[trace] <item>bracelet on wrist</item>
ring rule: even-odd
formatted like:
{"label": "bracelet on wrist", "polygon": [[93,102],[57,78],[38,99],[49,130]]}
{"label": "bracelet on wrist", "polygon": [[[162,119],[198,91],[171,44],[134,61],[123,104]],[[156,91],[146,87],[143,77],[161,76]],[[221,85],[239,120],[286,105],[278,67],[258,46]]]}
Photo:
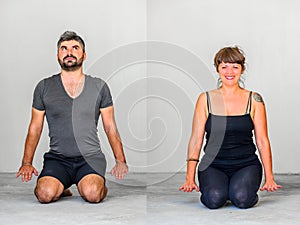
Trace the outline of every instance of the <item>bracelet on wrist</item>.
{"label": "bracelet on wrist", "polygon": [[199,159],[193,158],[189,158],[185,161],[192,161],[199,162]]}
{"label": "bracelet on wrist", "polygon": [[32,163],[30,162],[22,162],[23,167],[25,165],[32,165]]}

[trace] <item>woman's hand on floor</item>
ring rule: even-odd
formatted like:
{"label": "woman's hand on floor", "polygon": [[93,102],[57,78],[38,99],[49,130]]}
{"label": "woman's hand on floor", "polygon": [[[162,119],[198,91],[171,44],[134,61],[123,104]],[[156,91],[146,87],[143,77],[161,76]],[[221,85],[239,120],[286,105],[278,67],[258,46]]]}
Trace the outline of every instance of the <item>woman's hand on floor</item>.
{"label": "woman's hand on floor", "polygon": [[264,185],[260,188],[260,191],[264,191],[265,190],[269,192],[273,192],[278,190],[278,189],[282,188],[282,186],[277,184],[276,183],[274,180],[269,180],[271,181],[265,181]]}
{"label": "woman's hand on floor", "polygon": [[199,192],[199,188],[195,182],[196,181],[187,181],[178,189],[181,191],[188,192],[192,192],[194,190],[198,192]]}

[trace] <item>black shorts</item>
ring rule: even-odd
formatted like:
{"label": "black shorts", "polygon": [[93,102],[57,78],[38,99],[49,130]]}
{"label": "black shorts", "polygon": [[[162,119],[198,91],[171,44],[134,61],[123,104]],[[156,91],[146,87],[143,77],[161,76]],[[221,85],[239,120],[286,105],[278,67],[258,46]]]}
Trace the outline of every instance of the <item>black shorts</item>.
{"label": "black shorts", "polygon": [[65,189],[69,188],[70,186],[74,184],[78,185],[79,181],[85,176],[89,174],[97,174],[101,176],[105,181],[105,177],[106,161],[104,155],[97,155],[96,157],[88,158],[84,158],[83,156],[75,157],[66,157],[52,152],[48,152],[44,154],[44,163],[43,168],[38,178],[38,179],[45,176],[50,176],[55,178],[59,180],[63,184]]}

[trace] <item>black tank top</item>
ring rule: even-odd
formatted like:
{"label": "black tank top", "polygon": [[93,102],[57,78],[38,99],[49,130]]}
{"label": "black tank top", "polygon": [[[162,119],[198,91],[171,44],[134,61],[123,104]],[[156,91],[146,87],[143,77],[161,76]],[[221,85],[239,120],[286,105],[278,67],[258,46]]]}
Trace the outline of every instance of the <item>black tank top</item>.
{"label": "black tank top", "polygon": [[206,137],[206,143],[204,149],[205,152],[208,153],[207,151],[215,151],[211,154],[215,158],[211,160],[213,165],[226,167],[247,165],[258,159],[256,153],[255,155],[256,148],[253,141],[253,133],[254,125],[252,119],[250,115],[251,107],[251,98],[252,92],[250,92],[245,114],[241,115],[228,116],[214,115],[211,111],[211,105],[209,95],[206,91],[207,96],[207,100],[209,115],[205,125]]}

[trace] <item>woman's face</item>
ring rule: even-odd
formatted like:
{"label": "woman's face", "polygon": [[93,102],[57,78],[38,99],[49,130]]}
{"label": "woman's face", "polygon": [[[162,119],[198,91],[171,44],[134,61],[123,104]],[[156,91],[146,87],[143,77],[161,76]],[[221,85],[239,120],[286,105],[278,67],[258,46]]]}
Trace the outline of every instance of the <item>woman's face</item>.
{"label": "woman's face", "polygon": [[238,84],[238,82],[242,73],[242,67],[240,64],[236,63],[225,63],[223,62],[219,64],[218,68],[218,72],[222,81],[222,84],[228,86],[228,85],[230,86]]}

